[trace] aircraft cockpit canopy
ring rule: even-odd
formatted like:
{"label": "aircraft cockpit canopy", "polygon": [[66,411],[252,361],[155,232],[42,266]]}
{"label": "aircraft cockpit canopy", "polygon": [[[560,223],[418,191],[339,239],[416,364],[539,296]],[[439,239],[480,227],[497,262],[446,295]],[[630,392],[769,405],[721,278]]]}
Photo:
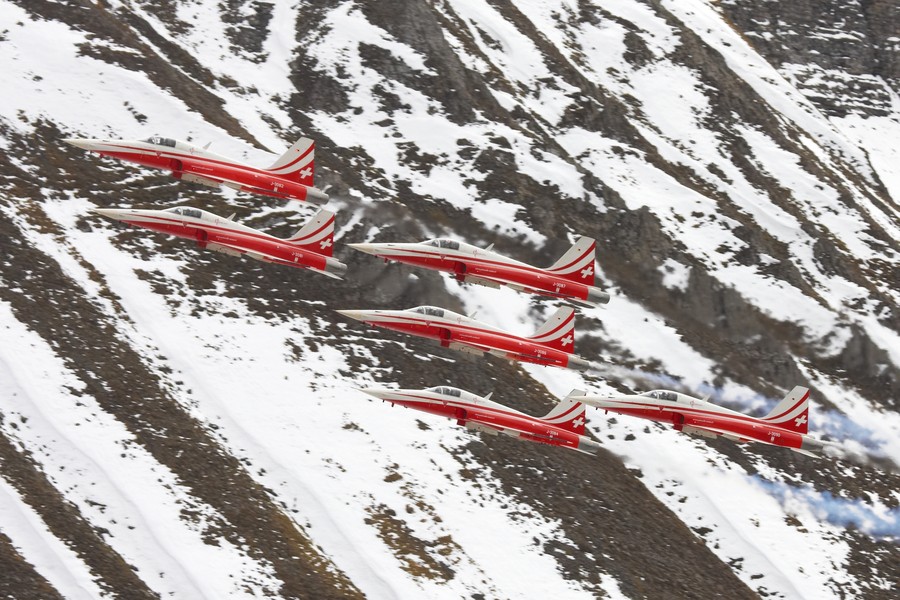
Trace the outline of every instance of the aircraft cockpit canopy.
{"label": "aircraft cockpit canopy", "polygon": [[203,212],[198,209],[186,207],[177,207],[167,210],[170,212],[180,215],[199,219],[203,219]]}
{"label": "aircraft cockpit canopy", "polygon": [[168,138],[164,138],[160,136],[152,136],[143,141],[150,144],[166,146],[175,148],[176,144],[176,140]]}
{"label": "aircraft cockpit canopy", "polygon": [[462,390],[453,387],[443,386],[439,386],[437,387],[428,388],[428,390],[434,392],[438,394],[451,396],[458,397],[462,397]]}
{"label": "aircraft cockpit canopy", "polygon": [[458,250],[460,246],[460,243],[456,241],[447,239],[440,238],[428,241],[427,244],[435,247],[451,249],[452,250]]}
{"label": "aircraft cockpit canopy", "polygon": [[420,307],[416,307],[413,311],[418,313],[430,316],[440,317],[444,317],[444,310],[439,308],[427,306]]}
{"label": "aircraft cockpit canopy", "polygon": [[678,394],[674,392],[665,391],[661,390],[656,390],[648,392],[641,394],[644,396],[661,400],[668,401],[676,402],[678,399]]}

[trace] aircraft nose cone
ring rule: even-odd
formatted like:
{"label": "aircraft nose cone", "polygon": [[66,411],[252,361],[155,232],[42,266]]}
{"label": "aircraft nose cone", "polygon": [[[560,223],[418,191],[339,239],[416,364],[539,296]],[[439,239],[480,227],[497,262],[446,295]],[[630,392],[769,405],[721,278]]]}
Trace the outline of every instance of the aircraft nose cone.
{"label": "aircraft nose cone", "polygon": [[101,215],[110,219],[118,220],[122,218],[122,210],[118,208],[92,208],[91,212],[95,214]]}
{"label": "aircraft nose cone", "polygon": [[81,148],[85,150],[92,150],[96,146],[97,140],[86,139],[76,138],[63,138],[62,141],[71,145]]}
{"label": "aircraft nose cone", "polygon": [[609,408],[613,409],[621,407],[625,401],[615,397],[595,397],[584,400],[584,403],[597,408]]}
{"label": "aircraft nose cone", "polygon": [[108,209],[98,208],[94,208],[92,212],[114,220],[123,220],[128,212],[126,209],[122,209],[112,208]]}
{"label": "aircraft nose cone", "polygon": [[335,311],[345,316],[355,320],[364,321],[367,316],[371,314],[371,311],[357,310],[337,310]]}
{"label": "aircraft nose cone", "polygon": [[391,392],[388,390],[376,388],[360,388],[359,391],[374,397],[381,399],[386,399]]}
{"label": "aircraft nose cone", "polygon": [[376,244],[360,243],[351,243],[346,245],[356,250],[366,253],[370,254],[377,255],[377,251],[378,246]]}

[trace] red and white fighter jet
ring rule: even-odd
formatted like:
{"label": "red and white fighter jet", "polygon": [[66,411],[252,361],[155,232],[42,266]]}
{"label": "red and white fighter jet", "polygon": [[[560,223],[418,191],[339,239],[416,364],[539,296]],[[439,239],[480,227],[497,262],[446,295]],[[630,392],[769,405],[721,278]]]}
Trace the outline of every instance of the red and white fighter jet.
{"label": "red and white fighter jet", "polygon": [[465,243],[442,238],[416,243],[365,243],[347,244],[353,248],[389,260],[454,274],[458,281],[497,288],[504,285],[518,291],[562,299],[591,307],[609,302],[609,294],[594,286],[595,240],[580,235],[574,245],[557,261],[546,269],[538,268],[493,252],[490,247],[484,249]]}
{"label": "red and white fighter jet", "polygon": [[395,390],[370,388],[359,390],[365,393],[391,403],[453,419],[468,429],[496,435],[501,433],[529,441],[568,448],[591,455],[596,455],[601,445],[584,435],[586,406],[578,401],[565,399],[542,418],[534,417],[490,400],[491,393],[483,397],[453,387],[441,386],[418,390]]}
{"label": "red and white fighter jet", "polygon": [[506,359],[578,370],[599,369],[598,365],[574,355],[574,309],[570,307],[561,307],[530,337],[514,335],[487,324],[449,310],[430,306],[423,306],[406,310],[337,310],[341,314],[371,325],[439,341],[442,346],[466,353],[483,356],[486,352]]}
{"label": "red and white fighter jet", "polygon": [[98,214],[132,225],[196,241],[199,247],[236,256],[243,255],[261,261],[308,269],[339,280],[347,269],[346,265],[332,257],[334,230],[334,214],[322,209],[292,237],[285,239],[277,238],[236,222],[203,210],[189,207],[176,207],[163,210],[147,210],[116,208],[93,210]]}
{"label": "red and white fighter jet", "polygon": [[582,391],[574,391],[566,398],[605,410],[665,423],[672,423],[675,429],[682,432],[714,439],[720,437],[736,442],[756,442],[789,448],[804,455],[812,456],[831,444],[808,435],[808,410],[809,389],[797,386],[764,417],[756,418],[678,392],[663,390],[648,391],[639,395],[630,395],[607,397],[586,394]]}
{"label": "red and white fighter jet", "polygon": [[106,156],[168,171],[177,179],[217,188],[223,185],[237,190],[291,200],[306,201],[323,206],[329,199],[328,195],[314,187],[314,141],[303,137],[268,168],[254,167],[209,151],[206,147],[199,147],[186,142],[158,136],[153,136],[144,140],[135,141],[69,138],[64,141],[77,147]]}

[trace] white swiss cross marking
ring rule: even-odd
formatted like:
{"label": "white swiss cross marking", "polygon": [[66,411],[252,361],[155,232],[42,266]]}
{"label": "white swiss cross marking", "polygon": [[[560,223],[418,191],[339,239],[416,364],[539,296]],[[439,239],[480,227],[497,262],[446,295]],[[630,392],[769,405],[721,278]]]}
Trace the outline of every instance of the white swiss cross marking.
{"label": "white swiss cross marking", "polygon": [[327,239],[320,242],[320,247],[323,249],[330,247],[333,243],[331,239]]}
{"label": "white swiss cross marking", "polygon": [[807,422],[807,418],[805,414],[798,417],[800,418],[795,419],[795,425],[798,427],[802,426],[803,424]]}
{"label": "white swiss cross marking", "polygon": [[300,171],[300,176],[304,178],[308,178],[312,176],[312,169],[308,167]]}
{"label": "white swiss cross marking", "polygon": [[571,334],[561,339],[561,342],[562,346],[566,346],[572,343],[573,342],[573,338]]}
{"label": "white swiss cross marking", "polygon": [[581,427],[584,423],[584,418],[579,416],[579,417],[574,420],[573,419],[572,425],[577,428]]}
{"label": "white swiss cross marking", "polygon": [[581,276],[582,278],[586,278],[593,274],[593,266],[589,266],[587,267],[581,271]]}

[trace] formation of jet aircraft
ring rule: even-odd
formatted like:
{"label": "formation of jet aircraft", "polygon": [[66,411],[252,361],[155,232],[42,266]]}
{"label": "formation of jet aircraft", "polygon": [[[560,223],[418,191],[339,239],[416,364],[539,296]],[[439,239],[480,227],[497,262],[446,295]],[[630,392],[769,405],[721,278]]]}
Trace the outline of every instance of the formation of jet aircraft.
{"label": "formation of jet aircraft", "polygon": [[574,355],[574,308],[561,306],[531,337],[519,336],[449,310],[430,306],[422,306],[406,310],[337,310],[343,315],[371,325],[439,341],[442,346],[481,357],[486,353],[510,360],[584,371],[599,368],[596,364]]}
{"label": "formation of jet aircraft", "polygon": [[453,419],[460,425],[472,430],[494,435],[503,434],[528,441],[567,448],[595,456],[601,445],[584,435],[586,405],[580,401],[567,398],[560,402],[544,417],[534,417],[513,409],[491,400],[491,393],[484,397],[450,386],[439,386],[421,390],[403,389],[398,390],[367,388],[360,391],[390,403]]}
{"label": "formation of jet aircraft", "polygon": [[[758,419],[676,391],[655,390],[639,394],[600,397],[575,389],[543,418],[530,416],[483,397],[448,385],[418,390],[362,389],[365,393],[391,403],[454,419],[472,431],[509,435],[533,442],[569,448],[583,453],[596,454],[601,446],[585,435],[586,406],[673,425],[676,430],[693,435],[781,446],[812,457],[830,444],[808,434],[808,389],[797,386],[767,415]],[[354,249],[391,261],[452,274],[460,282],[498,288],[504,285],[518,291],[591,307],[609,303],[610,295],[595,286],[595,240],[579,235],[568,251],[550,267],[538,268],[499,254],[491,247],[481,248],[459,241],[441,238],[415,243],[348,243]],[[329,196],[314,186],[314,141],[303,137],[267,168],[259,168],[215,154],[204,147],[154,135],[144,140],[132,141],[69,138],[63,141],[101,155],[171,172],[176,179],[219,188],[223,186],[250,193],[323,205]],[[202,209],[180,206],[161,210],[122,208],[97,208],[96,213],[127,224],[196,241],[201,248],[309,270],[340,280],[348,267],[333,257],[335,214],[321,209],[293,237],[281,239]],[[479,356],[488,354],[510,360],[583,371],[599,370],[599,365],[574,354],[575,339],[574,308],[561,306],[532,336],[516,335],[449,310],[429,305],[405,310],[338,310],[340,314],[374,326],[438,341],[443,347]]]}
{"label": "formation of jet aircraft", "polygon": [[454,274],[456,279],[462,282],[498,288],[504,285],[521,292],[563,299],[590,307],[608,303],[610,296],[594,286],[595,240],[580,235],[574,244],[558,261],[544,270],[504,256],[492,251],[492,246],[484,249],[462,242],[442,238],[416,243],[365,243],[347,244],[353,248],[389,260]]}
{"label": "formation of jet aircraft", "polygon": [[171,172],[176,179],[217,188],[224,186],[242,191],[284,199],[306,201],[320,205],[327,203],[329,196],[313,185],[315,144],[312,139],[302,138],[292,146],[268,168],[259,168],[213,153],[207,147],[199,147],[187,142],[155,135],[143,140],[121,140],[68,138],[63,141],[80,148],[105,156]]}
{"label": "formation of jet aircraft", "polygon": [[176,207],[163,210],[146,210],[119,208],[93,209],[97,214],[132,225],[196,241],[199,247],[236,256],[246,256],[260,261],[308,269],[340,280],[347,269],[345,264],[332,257],[335,215],[327,210],[321,210],[292,237],[285,239],[277,238],[234,221],[232,217],[225,218],[201,209],[189,207]]}

